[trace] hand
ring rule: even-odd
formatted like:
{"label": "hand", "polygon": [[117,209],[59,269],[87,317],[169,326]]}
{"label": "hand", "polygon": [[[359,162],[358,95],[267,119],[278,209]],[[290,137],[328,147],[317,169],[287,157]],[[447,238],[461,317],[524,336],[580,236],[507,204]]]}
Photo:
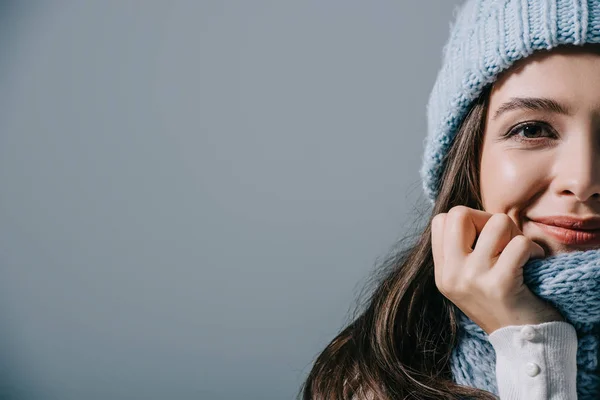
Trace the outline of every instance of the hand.
{"label": "hand", "polygon": [[466,315],[489,335],[495,330],[505,326],[514,325],[535,324],[565,319],[555,308],[535,295],[524,283],[522,266],[531,258],[543,258],[545,254],[543,248],[525,236],[507,214],[501,213],[493,214],[464,206],[455,206],[447,213],[437,214],[432,220],[431,227],[435,277],[435,283],[441,293],[451,301]]}

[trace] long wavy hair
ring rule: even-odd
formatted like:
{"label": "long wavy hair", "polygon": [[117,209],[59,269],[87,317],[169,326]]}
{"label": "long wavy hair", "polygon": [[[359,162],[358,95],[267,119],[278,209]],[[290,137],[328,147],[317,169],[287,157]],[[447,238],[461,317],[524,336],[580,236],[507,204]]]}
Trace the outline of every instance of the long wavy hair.
{"label": "long wavy hair", "polygon": [[[487,87],[473,103],[459,129],[447,156],[439,193],[422,233],[404,237],[385,259],[372,278],[374,289],[356,309],[349,325],[341,330],[316,358],[310,372],[300,388],[298,399],[309,400],[350,400],[447,399],[471,398],[476,399],[496,399],[490,392],[459,385],[453,382],[450,367],[451,353],[457,342],[458,314],[456,306],[440,293],[435,284],[431,237],[431,219],[438,213],[447,212],[458,204],[482,210],[479,181],[479,167],[486,113],[491,88]],[[411,238],[408,246],[401,245]]]}

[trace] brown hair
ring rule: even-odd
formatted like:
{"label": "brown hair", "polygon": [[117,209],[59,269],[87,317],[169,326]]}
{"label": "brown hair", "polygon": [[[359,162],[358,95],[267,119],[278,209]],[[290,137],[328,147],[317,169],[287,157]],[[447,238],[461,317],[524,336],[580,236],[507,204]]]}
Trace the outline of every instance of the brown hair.
{"label": "brown hair", "polygon": [[489,392],[458,385],[452,381],[450,366],[451,352],[457,341],[457,308],[437,290],[434,278],[434,268],[431,244],[431,219],[438,213],[447,212],[457,204],[482,210],[478,179],[481,148],[490,89],[488,86],[474,102],[459,129],[446,159],[446,167],[442,177],[440,191],[424,229],[408,247],[392,252],[379,268],[374,278],[375,289],[365,303],[363,311],[329,343],[317,357],[297,397],[305,400],[365,400],[369,399],[384,400],[412,398],[417,399],[454,399],[466,397],[476,399],[496,399]]}

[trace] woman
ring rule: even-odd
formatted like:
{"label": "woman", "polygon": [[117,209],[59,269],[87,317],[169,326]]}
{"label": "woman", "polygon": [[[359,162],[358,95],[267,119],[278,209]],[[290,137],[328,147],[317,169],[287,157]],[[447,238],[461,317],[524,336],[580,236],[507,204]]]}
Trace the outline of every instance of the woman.
{"label": "woman", "polygon": [[[552,399],[600,398],[597,360],[598,324],[589,335],[589,371],[580,376],[583,363],[576,354],[583,340],[582,321],[567,320],[557,307],[532,292],[524,280],[524,271],[534,260],[548,261],[580,251],[599,259],[600,233],[588,230],[600,227],[600,49],[594,44],[600,42],[600,1],[546,0],[468,0],[459,10],[428,105],[428,134],[421,172],[424,190],[434,207],[423,232],[411,246],[390,257],[383,267],[383,275],[361,314],[335,337],[317,358],[303,386],[302,399],[453,399],[457,398]],[[489,340],[495,352],[495,360],[481,350],[473,361],[463,354],[468,335],[473,346]],[[481,373],[477,363],[494,366],[491,377]],[[597,284],[584,301],[600,300]],[[465,318],[475,323],[483,336],[476,337]]]}

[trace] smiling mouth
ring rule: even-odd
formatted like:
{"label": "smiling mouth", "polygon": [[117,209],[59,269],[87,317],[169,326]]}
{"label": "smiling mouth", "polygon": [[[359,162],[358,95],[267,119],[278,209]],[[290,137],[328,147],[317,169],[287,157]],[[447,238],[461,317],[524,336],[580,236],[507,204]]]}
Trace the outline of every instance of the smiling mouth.
{"label": "smiling mouth", "polygon": [[530,220],[530,221],[561,243],[569,245],[600,245],[600,229],[588,230],[582,230],[560,227],[546,224]]}

